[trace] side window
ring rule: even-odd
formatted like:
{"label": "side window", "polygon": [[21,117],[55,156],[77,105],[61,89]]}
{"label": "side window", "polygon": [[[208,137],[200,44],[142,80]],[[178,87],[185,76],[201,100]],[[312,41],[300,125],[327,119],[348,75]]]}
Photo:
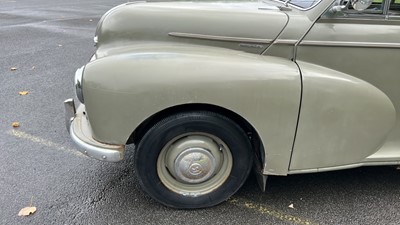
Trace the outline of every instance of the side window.
{"label": "side window", "polygon": [[392,0],[390,6],[389,11],[389,15],[393,15],[400,16],[400,0]]}
{"label": "side window", "polygon": [[[380,18],[384,16],[384,4],[385,0],[337,0],[331,7],[323,16],[325,18],[358,18],[373,17]],[[392,0],[395,1],[400,1],[400,0]]]}
{"label": "side window", "polygon": [[[370,5],[368,7],[368,0],[360,0],[356,1],[350,1],[349,7],[349,11],[352,13],[372,14],[383,14],[384,5],[383,4],[384,0],[372,0]],[[361,7],[361,9],[357,9],[357,7]],[[366,9],[363,8],[366,7]]]}

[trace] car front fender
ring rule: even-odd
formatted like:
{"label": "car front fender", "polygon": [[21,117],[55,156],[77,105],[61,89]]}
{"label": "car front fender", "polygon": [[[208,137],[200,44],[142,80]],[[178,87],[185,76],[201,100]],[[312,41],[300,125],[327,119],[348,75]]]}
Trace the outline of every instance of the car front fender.
{"label": "car front fender", "polygon": [[244,118],[255,128],[262,140],[266,153],[266,170],[273,174],[286,174],[288,169],[299,109],[301,90],[301,82],[298,67],[291,61],[274,57],[256,55],[221,48],[180,45],[173,46],[169,45],[150,46],[152,47],[132,47],[135,51],[126,51],[93,61],[86,66],[83,81],[83,91],[87,113],[93,130],[94,138],[102,142],[117,144],[126,143],[130,135],[143,121],[160,111],[175,106],[189,104],[212,104],[233,111]]}

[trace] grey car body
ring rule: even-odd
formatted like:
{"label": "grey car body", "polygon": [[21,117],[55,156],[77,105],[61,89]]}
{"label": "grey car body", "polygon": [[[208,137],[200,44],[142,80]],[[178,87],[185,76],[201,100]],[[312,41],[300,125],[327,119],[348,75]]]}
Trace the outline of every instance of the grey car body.
{"label": "grey car body", "polygon": [[[85,154],[100,160],[116,162],[123,159],[126,144],[136,144],[136,171],[153,171],[154,176],[146,181],[144,173],[138,172],[140,184],[151,196],[165,205],[181,208],[196,208],[212,206],[225,200],[239,188],[253,165],[263,188],[268,175],[283,175],[327,171],[370,165],[400,165],[400,78],[399,74],[400,42],[400,2],[391,0],[377,2],[339,1],[324,0],[311,2],[299,0],[286,2],[279,1],[219,2],[137,2],[123,4],[110,10],[99,21],[95,36],[96,52],[90,61],[75,74],[75,85],[80,103],[77,111],[72,98],[65,102],[67,127],[73,139]],[[229,183],[239,165],[240,181],[234,184]],[[225,128],[234,138],[230,140],[219,135]],[[151,179],[157,180],[161,187],[153,187]],[[217,195],[222,189],[229,190],[226,195]],[[235,150],[236,146],[242,146],[240,150]]]}

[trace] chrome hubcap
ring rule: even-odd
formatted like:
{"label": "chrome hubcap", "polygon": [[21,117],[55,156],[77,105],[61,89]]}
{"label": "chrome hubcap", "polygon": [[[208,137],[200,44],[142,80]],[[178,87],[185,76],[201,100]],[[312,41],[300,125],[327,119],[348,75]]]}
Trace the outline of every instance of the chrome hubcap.
{"label": "chrome hubcap", "polygon": [[167,143],[161,151],[157,163],[157,169],[158,175],[161,181],[166,187],[175,192],[184,195],[196,196],[208,193],[222,185],[229,176],[232,169],[232,156],[228,147],[221,139],[210,134],[202,133],[188,133],[183,135],[179,136]]}
{"label": "chrome hubcap", "polygon": [[216,164],[216,160],[214,156],[206,149],[200,148],[189,148],[180,153],[177,157],[175,161],[175,168],[177,179],[183,182],[192,183],[200,183],[210,178],[214,173]]}

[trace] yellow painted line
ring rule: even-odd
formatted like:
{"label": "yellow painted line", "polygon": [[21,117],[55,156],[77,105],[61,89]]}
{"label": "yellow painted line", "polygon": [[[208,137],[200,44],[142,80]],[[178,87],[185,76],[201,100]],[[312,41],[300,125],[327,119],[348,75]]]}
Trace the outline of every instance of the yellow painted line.
{"label": "yellow painted line", "polygon": [[40,137],[35,136],[22,131],[14,130],[9,130],[11,131],[7,132],[8,134],[18,138],[24,139],[50,148],[55,149],[62,151],[78,156],[85,156],[85,155],[74,149],[70,149],[66,147],[48,140],[44,139]]}
{"label": "yellow painted line", "polygon": [[228,202],[236,206],[242,207],[247,209],[252,210],[258,213],[272,217],[273,217],[282,221],[295,224],[304,225],[317,225],[319,224],[308,219],[302,218],[284,213],[277,210],[272,209],[267,206],[266,205],[238,198],[231,198]]}

